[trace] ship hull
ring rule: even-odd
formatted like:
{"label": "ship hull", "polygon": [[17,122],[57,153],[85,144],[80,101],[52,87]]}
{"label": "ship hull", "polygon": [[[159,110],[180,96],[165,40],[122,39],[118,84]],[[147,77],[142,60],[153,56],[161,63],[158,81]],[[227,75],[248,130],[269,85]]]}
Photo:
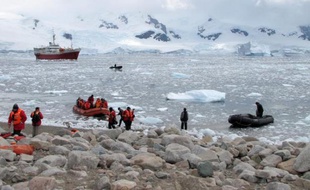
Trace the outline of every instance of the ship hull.
{"label": "ship hull", "polygon": [[63,59],[70,60],[77,60],[79,55],[80,51],[70,51],[72,52],[67,52],[51,53],[35,53],[36,59],[39,60],[59,60]]}

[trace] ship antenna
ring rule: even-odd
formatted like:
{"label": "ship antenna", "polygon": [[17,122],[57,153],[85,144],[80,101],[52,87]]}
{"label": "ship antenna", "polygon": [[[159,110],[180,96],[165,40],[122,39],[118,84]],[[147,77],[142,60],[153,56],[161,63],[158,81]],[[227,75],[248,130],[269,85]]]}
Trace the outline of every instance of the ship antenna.
{"label": "ship antenna", "polygon": [[53,45],[55,45],[55,34],[53,34]]}

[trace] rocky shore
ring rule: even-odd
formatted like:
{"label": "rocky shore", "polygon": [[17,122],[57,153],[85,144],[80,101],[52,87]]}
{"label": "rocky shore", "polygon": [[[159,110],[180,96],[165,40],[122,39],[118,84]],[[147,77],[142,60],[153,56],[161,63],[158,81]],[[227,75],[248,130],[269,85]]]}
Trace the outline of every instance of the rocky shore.
{"label": "rocky shore", "polygon": [[[76,190],[93,189],[98,190],[105,189],[120,190],[127,189],[140,190],[145,189],[154,190],[237,190],[241,189],[252,190],[266,189],[271,190],[310,189],[310,143],[290,142],[284,142],[280,145],[271,145],[260,141],[253,137],[247,137],[232,139],[223,138],[213,142],[212,137],[208,136],[198,139],[174,127],[167,127],[163,129],[154,129],[146,132],[126,131],[122,128],[112,129],[97,129],[78,131],[74,133],[65,128],[50,129],[42,128],[42,133],[33,138],[29,135],[18,141],[16,145],[27,144],[34,146],[34,151],[32,155],[24,154],[17,155],[11,150],[0,149],[0,190],[32,190],[36,189],[45,190],[55,189],[59,190],[64,189]],[[0,146],[8,146],[16,141],[12,138],[4,139],[0,136]]]}

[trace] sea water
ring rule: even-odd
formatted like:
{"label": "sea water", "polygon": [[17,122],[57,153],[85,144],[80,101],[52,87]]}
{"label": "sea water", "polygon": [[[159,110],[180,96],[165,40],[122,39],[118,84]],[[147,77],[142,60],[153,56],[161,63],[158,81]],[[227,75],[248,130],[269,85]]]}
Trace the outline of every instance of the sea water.
{"label": "sea water", "polygon": [[[43,124],[62,126],[64,122],[69,123],[74,127],[93,128],[103,128],[107,127],[107,122],[96,118],[79,116],[72,112],[72,108],[78,96],[85,99],[92,94],[96,97],[105,98],[113,108],[130,106],[135,109],[136,118],[132,126],[136,129],[152,127],[174,126],[180,127],[179,116],[185,106],[189,112],[188,132],[201,136],[207,133],[212,136],[235,135],[248,135],[272,142],[279,142],[285,140],[309,141],[310,123],[310,55],[303,55],[288,57],[240,57],[233,55],[184,55],[162,54],[134,54],[116,55],[112,54],[90,55],[81,55],[77,61],[36,61],[32,54],[1,54],[0,59],[0,121],[6,122],[10,111],[15,102],[29,115],[38,105],[45,116]],[[231,129],[227,120],[229,115],[243,113],[255,114],[255,101],[259,101],[263,105],[265,110],[264,114],[272,115],[275,119],[274,123],[259,128]],[[219,102],[181,101],[166,100],[166,94],[171,93],[183,93],[192,90],[215,90],[226,94],[225,101]],[[123,70],[115,70],[108,68],[115,64],[123,66]]]}

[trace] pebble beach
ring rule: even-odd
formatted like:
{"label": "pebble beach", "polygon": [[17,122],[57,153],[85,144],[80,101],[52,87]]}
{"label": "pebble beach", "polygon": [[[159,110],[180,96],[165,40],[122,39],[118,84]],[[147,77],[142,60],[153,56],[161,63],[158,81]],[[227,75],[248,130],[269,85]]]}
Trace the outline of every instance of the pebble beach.
{"label": "pebble beach", "polygon": [[[63,189],[111,189],[115,190],[128,189],[138,190],[147,189],[162,190],[166,189],[177,190],[189,189],[193,190],[212,189],[227,190],[236,189],[266,189],[271,190],[310,189],[310,147],[309,143],[289,142],[284,142],[280,145],[270,145],[248,136],[231,139],[222,138],[214,142],[211,136],[205,136],[200,140],[174,127],[159,128],[150,130],[146,133],[135,131],[127,131],[122,128],[112,129],[96,129],[82,130],[72,133],[68,128],[41,126],[40,134],[31,138],[31,126],[27,125],[26,129],[23,131],[26,137],[16,142],[17,145],[25,144],[33,146],[34,150],[32,154],[17,154],[10,150],[0,149],[0,189],[38,189],[42,190]],[[0,136],[0,146],[8,146],[16,141],[12,138],[4,139]]]}

